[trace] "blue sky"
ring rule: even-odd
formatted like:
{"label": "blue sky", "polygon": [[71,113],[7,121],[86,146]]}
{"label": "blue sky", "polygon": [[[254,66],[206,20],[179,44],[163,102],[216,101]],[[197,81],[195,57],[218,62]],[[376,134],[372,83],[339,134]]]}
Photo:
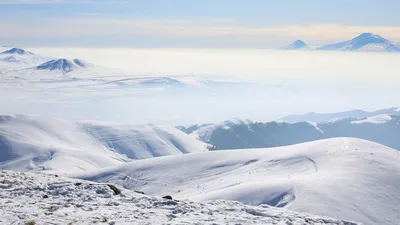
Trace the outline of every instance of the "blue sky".
{"label": "blue sky", "polygon": [[53,46],[156,47],[227,47],[231,48],[240,47],[260,48],[277,47],[299,39],[316,45],[349,39],[363,32],[370,32],[377,33],[391,40],[396,41],[400,40],[400,0],[338,0],[334,1],[306,0],[299,1],[291,0],[270,1],[266,0],[204,0],[200,1],[188,0],[0,0],[0,29],[2,33],[0,40],[0,44],[5,45],[38,46]]}

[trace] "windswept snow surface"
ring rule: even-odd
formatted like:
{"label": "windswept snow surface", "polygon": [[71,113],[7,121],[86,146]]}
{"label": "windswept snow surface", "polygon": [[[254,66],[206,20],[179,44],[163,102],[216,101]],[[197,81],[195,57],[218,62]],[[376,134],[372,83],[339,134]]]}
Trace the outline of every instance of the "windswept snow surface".
{"label": "windswept snow surface", "polygon": [[129,189],[140,190],[148,194],[159,195],[169,194],[181,199],[203,200],[213,200],[220,199],[240,201],[249,205],[255,205],[266,204],[279,207],[286,207],[293,210],[361,222],[368,225],[379,224],[398,224],[400,213],[398,206],[400,202],[400,152],[375,143],[358,139],[346,138],[336,138],[277,148],[218,151],[203,153],[163,157],[137,161],[113,168],[104,169],[98,172],[76,175],[76,177],[94,181],[116,183]]}
{"label": "windswept snow surface", "polygon": [[301,213],[270,207],[265,205],[257,207],[245,205],[241,203],[221,200],[202,203],[185,200],[170,200],[157,197],[151,197],[120,188],[121,193],[116,195],[114,191],[106,184],[96,183],[78,180],[59,178],[49,174],[37,173],[23,173],[8,171],[0,171],[0,223],[25,225],[29,221],[35,221],[37,225],[52,224],[115,224],[121,225],[142,224],[289,224],[293,225],[302,224],[357,225],[357,223]]}
{"label": "windswept snow surface", "polygon": [[379,124],[386,123],[391,120],[392,120],[392,118],[391,116],[386,114],[381,114],[383,115],[372,116],[374,117],[368,117],[361,120],[355,121],[350,122],[354,124],[370,123]]}
{"label": "windswept snow surface", "polygon": [[126,126],[113,124],[79,123],[47,118],[42,118],[17,115],[13,116],[0,116],[0,169],[9,169],[22,171],[31,170],[50,170],[65,173],[90,170],[118,165],[134,159],[139,159],[176,154],[207,151],[206,144],[174,128],[151,125]]}

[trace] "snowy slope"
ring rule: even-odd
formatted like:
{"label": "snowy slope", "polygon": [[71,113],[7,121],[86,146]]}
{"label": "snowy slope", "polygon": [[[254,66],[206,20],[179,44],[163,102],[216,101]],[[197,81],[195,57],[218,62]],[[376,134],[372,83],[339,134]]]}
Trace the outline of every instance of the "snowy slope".
{"label": "snowy slope", "polygon": [[357,223],[306,214],[265,206],[257,207],[244,205],[238,202],[224,201],[213,201],[205,203],[201,203],[190,201],[170,200],[157,197],[150,197],[117,187],[122,192],[116,195],[109,185],[56,177],[54,175],[38,173],[22,173],[7,171],[0,171],[1,180],[0,189],[0,207],[6,206],[8,210],[0,210],[0,224],[17,224],[24,225],[33,220],[37,225],[52,224],[116,224],[120,225],[141,224],[289,224],[293,225],[302,224],[357,225]]}
{"label": "snowy slope", "polygon": [[9,169],[22,171],[31,170],[51,170],[66,173],[90,170],[121,164],[131,160],[175,154],[207,151],[206,144],[195,139],[176,129],[150,125],[132,126],[124,126],[112,124],[104,125],[93,123],[78,123],[46,118],[40,118],[18,115],[14,116],[0,116],[0,169]]}
{"label": "snowy slope", "polygon": [[183,199],[204,200],[224,199],[231,200],[237,200],[250,205],[267,204],[280,207],[286,207],[293,210],[344,219],[358,221],[368,225],[379,224],[398,224],[400,211],[397,207],[400,201],[400,152],[378,144],[358,139],[343,138],[311,142],[292,146],[269,149],[237,150],[231,151],[215,151],[205,153],[163,157],[137,161],[111,169],[105,169],[98,172],[76,176],[90,180],[104,182],[114,182],[130,189],[140,190],[146,193],[158,195],[169,194]]}
{"label": "snowy slope", "polygon": [[364,33],[356,37],[351,40],[334,44],[323,46],[317,49],[320,50],[324,50],[345,51],[376,51],[395,52],[399,52],[400,48],[394,43],[378,35],[370,33]]}
{"label": "snowy slope", "polygon": [[132,159],[142,159],[161,156],[199,152],[206,152],[208,145],[191,136],[190,136],[175,128],[149,124],[143,125],[135,125],[131,126],[127,125],[108,125],[96,123],[79,123],[83,130],[97,141],[101,143],[108,148]]}

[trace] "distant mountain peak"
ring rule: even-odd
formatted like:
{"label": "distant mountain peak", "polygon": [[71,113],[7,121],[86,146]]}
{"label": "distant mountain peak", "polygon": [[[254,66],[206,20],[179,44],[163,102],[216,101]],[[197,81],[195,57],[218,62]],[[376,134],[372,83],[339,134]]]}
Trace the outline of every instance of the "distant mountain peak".
{"label": "distant mountain peak", "polygon": [[52,70],[50,71],[56,70],[60,70],[64,73],[67,73],[72,71],[76,69],[87,68],[91,67],[93,65],[91,64],[79,59],[75,59],[71,60],[62,58],[60,59],[51,60],[40,65],[36,67],[36,69],[41,70]]}
{"label": "distant mountain peak", "polygon": [[361,34],[354,38],[348,41],[342,42],[336,44],[332,44],[320,47],[319,50],[326,50],[347,51],[384,51],[395,52],[400,51],[400,47],[388,40],[379,35],[367,32]]}
{"label": "distant mountain peak", "polygon": [[26,55],[32,55],[34,54],[23,49],[17,48],[13,48],[8,50],[7,50],[1,53],[2,54],[11,54]]}
{"label": "distant mountain peak", "polygon": [[300,40],[296,40],[296,41],[289,45],[282,48],[284,50],[293,50],[308,49],[309,47],[304,41]]}

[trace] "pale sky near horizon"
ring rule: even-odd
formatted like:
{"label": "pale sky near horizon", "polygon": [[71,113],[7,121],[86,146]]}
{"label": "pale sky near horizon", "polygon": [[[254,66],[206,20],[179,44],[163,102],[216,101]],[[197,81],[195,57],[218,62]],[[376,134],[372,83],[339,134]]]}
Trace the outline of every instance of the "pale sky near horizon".
{"label": "pale sky near horizon", "polygon": [[25,46],[65,46],[114,47],[171,48],[203,47],[210,48],[226,47],[231,48],[275,48],[288,44],[297,39],[301,39],[312,45],[316,45],[351,39],[362,32],[372,32],[394,41],[400,41],[400,0],[346,0],[330,1],[308,0],[299,1],[285,0],[274,1],[256,0],[208,0],[198,1],[176,0],[55,0],[0,0],[0,45]]}

